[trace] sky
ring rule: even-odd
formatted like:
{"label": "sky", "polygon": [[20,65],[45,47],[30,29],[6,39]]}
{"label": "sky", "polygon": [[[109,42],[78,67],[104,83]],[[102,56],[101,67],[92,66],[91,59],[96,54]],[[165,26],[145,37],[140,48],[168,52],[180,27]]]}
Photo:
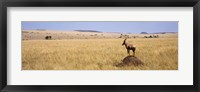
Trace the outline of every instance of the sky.
{"label": "sky", "polygon": [[178,32],[178,21],[145,21],[129,21],[124,22],[120,21],[114,22],[102,22],[98,21],[92,22],[93,21],[88,22],[84,21],[85,22],[69,21],[22,21],[22,30],[33,30],[37,29],[54,30],[59,30],[57,31],[63,30],[67,31],[78,30],[92,30],[104,32],[112,32],[129,33],[138,33],[145,32],[149,33],[162,32]]}

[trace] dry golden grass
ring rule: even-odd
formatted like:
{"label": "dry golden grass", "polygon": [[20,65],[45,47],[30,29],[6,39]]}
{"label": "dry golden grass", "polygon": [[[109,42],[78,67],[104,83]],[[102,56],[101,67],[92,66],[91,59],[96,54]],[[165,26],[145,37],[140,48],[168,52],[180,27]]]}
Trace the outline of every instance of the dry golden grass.
{"label": "dry golden grass", "polygon": [[127,41],[137,46],[136,52],[136,56],[144,62],[144,66],[130,66],[116,67],[115,64],[121,62],[122,59],[128,55],[124,46],[122,46],[123,39],[79,39],[57,40],[22,40],[22,70],[178,70],[178,38],[139,38],[137,39],[128,39]]}

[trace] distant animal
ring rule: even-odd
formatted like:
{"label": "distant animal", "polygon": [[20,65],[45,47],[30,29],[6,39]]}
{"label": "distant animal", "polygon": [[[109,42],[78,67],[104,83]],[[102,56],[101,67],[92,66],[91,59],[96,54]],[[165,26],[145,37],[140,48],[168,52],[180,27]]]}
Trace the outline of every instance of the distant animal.
{"label": "distant animal", "polygon": [[135,46],[132,44],[130,44],[126,42],[127,38],[123,41],[122,46],[125,45],[125,46],[127,50],[127,52],[129,55],[130,57],[130,50],[134,51],[133,52],[134,57],[135,55],[136,46]]}
{"label": "distant animal", "polygon": [[151,35],[149,36],[144,36],[144,38],[159,38],[159,36],[157,35],[152,35],[154,36]]}
{"label": "distant animal", "polygon": [[47,40],[51,40],[51,36],[46,36],[45,39]]}

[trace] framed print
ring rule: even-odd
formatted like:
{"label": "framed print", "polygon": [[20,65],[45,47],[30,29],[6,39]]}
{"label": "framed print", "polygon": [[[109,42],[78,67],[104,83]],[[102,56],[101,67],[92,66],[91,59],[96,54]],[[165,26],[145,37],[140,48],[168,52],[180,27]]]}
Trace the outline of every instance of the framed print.
{"label": "framed print", "polygon": [[191,92],[195,91],[199,92],[199,57],[198,59],[199,52],[198,48],[199,44],[199,11],[200,7],[199,0],[190,1],[186,0],[181,1],[177,0],[170,1],[144,0],[118,0],[114,1],[106,0],[101,1],[95,0],[88,0],[84,1],[76,0],[50,0],[44,1],[38,0],[34,1],[14,0],[9,0],[5,1],[1,1],[1,62],[1,79],[1,92],[34,91],[72,91],[76,92],[81,91],[133,91],[137,92],[158,91],[168,92],[172,91],[177,92]]}

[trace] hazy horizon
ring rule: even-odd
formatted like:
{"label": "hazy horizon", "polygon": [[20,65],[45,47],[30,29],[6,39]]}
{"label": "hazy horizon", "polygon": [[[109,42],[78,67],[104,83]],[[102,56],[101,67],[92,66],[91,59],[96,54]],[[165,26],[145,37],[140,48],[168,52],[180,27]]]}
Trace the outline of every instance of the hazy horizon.
{"label": "hazy horizon", "polygon": [[60,31],[60,30],[64,31],[81,30],[91,30],[103,32],[112,32],[129,33],[138,33],[145,32],[149,33],[164,32],[178,32],[178,21],[140,21],[124,21],[118,22],[120,21],[113,22],[115,21],[109,22],[110,21],[105,22],[97,21],[94,22],[90,21],[82,21],[84,22],[78,21],[80,22],[76,21],[22,21],[22,30],[35,30],[39,29]]}

